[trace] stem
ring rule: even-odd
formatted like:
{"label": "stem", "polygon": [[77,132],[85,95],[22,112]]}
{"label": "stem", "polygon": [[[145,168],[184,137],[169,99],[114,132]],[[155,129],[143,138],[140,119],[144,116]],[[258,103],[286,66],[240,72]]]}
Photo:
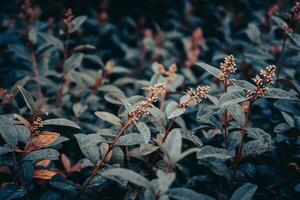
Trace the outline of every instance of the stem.
{"label": "stem", "polygon": [[246,130],[248,126],[250,113],[252,105],[253,105],[253,101],[250,101],[249,107],[247,112],[245,114],[245,121],[242,127],[241,128],[241,135],[239,147],[237,155],[237,161],[238,163],[241,159],[241,156],[243,145],[244,138],[246,134]]}
{"label": "stem", "polygon": [[[225,107],[224,116],[224,132],[223,136],[224,140],[224,146],[226,149],[227,145],[227,141],[228,129],[228,116],[227,118],[228,112],[226,108]],[[226,94],[227,91],[227,83],[224,84],[224,90]]]}
{"label": "stem", "polygon": [[61,105],[62,100],[63,96],[63,90],[66,83],[65,78],[65,61],[66,61],[68,57],[68,53],[69,37],[70,37],[69,30],[67,30],[66,40],[64,46],[63,60],[61,69],[62,71],[62,75],[61,79],[62,83],[59,90],[57,94],[56,105],[60,107]]}
{"label": "stem", "polygon": [[169,134],[172,127],[176,119],[176,117],[174,117],[171,122],[169,126],[166,131],[166,132],[162,141],[164,143],[166,139]]}
{"label": "stem", "polygon": [[[28,49],[29,51],[32,64],[32,70],[35,78],[37,79],[39,76],[39,71],[37,62],[34,51],[32,42],[28,40]],[[37,94],[40,98],[42,95],[41,88],[39,84],[37,84],[38,86],[38,92]]]}
{"label": "stem", "polygon": [[277,85],[277,81],[279,78],[280,72],[282,67],[281,65],[281,61],[284,55],[286,46],[287,38],[287,37],[286,35],[283,41],[282,46],[281,50],[282,49],[280,54],[277,60],[277,62],[276,62],[278,67],[276,75],[276,83]]}
{"label": "stem", "polygon": [[86,180],[81,189],[77,195],[77,198],[83,193],[89,184],[96,175],[98,171],[105,162],[110,153],[114,148],[117,142],[121,136],[125,131],[132,123],[132,119],[130,117],[127,122],[116,136],[112,143],[110,144],[108,149],[107,151],[101,160],[97,162],[90,177]]}

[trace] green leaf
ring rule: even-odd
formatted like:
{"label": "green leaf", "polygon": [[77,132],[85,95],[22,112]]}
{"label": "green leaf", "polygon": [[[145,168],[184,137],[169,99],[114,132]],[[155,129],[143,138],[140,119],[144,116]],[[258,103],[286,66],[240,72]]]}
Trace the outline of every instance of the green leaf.
{"label": "green leaf", "polygon": [[207,71],[209,73],[213,75],[214,77],[219,78],[220,74],[221,74],[221,70],[220,70],[217,68],[212,66],[205,63],[199,62],[200,63],[196,63],[195,65],[200,67]]}
{"label": "green leaf", "polygon": [[146,124],[142,122],[139,122],[135,123],[135,125],[139,131],[142,136],[143,136],[145,144],[149,143],[149,142],[151,138],[151,134],[150,130]]}
{"label": "green leaf", "polygon": [[25,161],[34,161],[34,162],[47,159],[48,160],[58,160],[60,155],[61,154],[57,151],[53,149],[40,149],[42,150],[33,151],[26,155],[22,160]]}
{"label": "green leaf", "polygon": [[246,96],[246,92],[242,90],[233,90],[235,91],[230,91],[222,95],[219,100],[219,106],[222,107],[229,106],[229,105],[245,101],[249,99],[250,98]]}
{"label": "green leaf", "polygon": [[20,198],[25,196],[27,192],[26,190],[22,188],[18,188],[17,186],[12,184],[8,184],[8,185],[3,186],[0,191],[0,200],[7,200],[20,199]]}
{"label": "green leaf", "polygon": [[282,99],[295,100],[299,100],[296,95],[297,94],[287,91],[277,88],[269,88],[268,93],[263,97],[266,98]]}
{"label": "green leaf", "polygon": [[116,144],[122,146],[136,145],[141,144],[145,141],[143,137],[142,138],[141,134],[135,133],[131,133],[120,137]]}
{"label": "green leaf", "polygon": [[236,104],[233,104],[226,106],[226,108],[231,114],[234,120],[241,126],[243,126],[245,122],[245,115],[243,109],[239,104],[235,103]]}
{"label": "green leaf", "polygon": [[271,19],[282,29],[286,28],[287,27],[288,27],[287,23],[280,18],[276,16],[272,16]]}
{"label": "green leaf", "polygon": [[99,143],[105,141],[100,135],[96,134],[91,134],[87,135],[83,134],[76,134],[74,135],[77,140],[77,141],[82,152],[85,156],[87,158],[92,162],[95,164],[100,158],[100,150],[98,146]]}
{"label": "green leaf", "polygon": [[14,124],[14,121],[9,118],[8,118],[4,116],[0,116],[0,133],[5,142],[10,145],[12,149],[15,149],[16,145],[17,147],[18,139],[18,135],[19,133]]}
{"label": "green leaf", "polygon": [[163,125],[167,124],[166,123],[166,119],[165,115],[161,110],[154,106],[148,109],[148,110],[151,114],[157,121],[159,123]]}
{"label": "green leaf", "polygon": [[67,119],[61,118],[54,118],[56,119],[51,119],[45,120],[43,121],[43,125],[51,125],[64,126],[71,127],[79,129],[81,128],[74,122]]}
{"label": "green leaf", "polygon": [[71,33],[72,33],[78,30],[85,21],[86,21],[87,17],[88,16],[80,16],[76,17],[76,18],[72,20],[71,26],[68,32]]}
{"label": "green leaf", "polygon": [[65,62],[64,67],[67,72],[72,71],[70,70],[75,69],[81,66],[82,61],[84,57],[84,54],[80,53],[78,54],[72,54]]}
{"label": "green leaf", "polygon": [[257,185],[249,183],[247,183],[237,189],[233,194],[231,198],[231,200],[251,200],[255,193],[257,189]]}
{"label": "green leaf", "polygon": [[122,168],[110,168],[112,169],[108,169],[101,173],[102,176],[108,177],[113,176],[121,178],[130,182],[136,185],[144,187],[150,189],[154,191],[153,185],[145,178],[139,174],[131,170]]}
{"label": "green leaf", "polygon": [[232,155],[228,150],[208,145],[201,148],[200,149],[197,154],[197,159],[203,159],[212,157],[215,158],[225,160],[232,158]]}
{"label": "green leaf", "polygon": [[181,187],[183,188],[171,188],[169,191],[169,195],[172,199],[179,200],[213,200],[215,199],[207,195],[195,192],[195,191],[185,188]]}
{"label": "green leaf", "polygon": [[178,103],[177,103],[173,101],[172,101],[169,103],[168,104],[166,108],[166,114],[168,119],[173,119],[171,118],[177,117],[181,115],[185,112],[185,108],[178,108]]}
{"label": "green leaf", "polygon": [[55,47],[56,49],[61,51],[62,53],[64,50],[64,46],[62,42],[62,41],[50,34],[46,34],[44,33],[38,32],[38,35],[44,39],[47,43],[49,43]]}
{"label": "green leaf", "polygon": [[244,89],[254,91],[256,90],[256,86],[247,81],[243,80],[237,80],[235,85]]}
{"label": "green leaf", "polygon": [[295,123],[293,117],[288,114],[284,112],[281,112],[281,113],[283,116],[285,120],[290,127],[294,127],[295,125]]}
{"label": "green leaf", "polygon": [[172,173],[165,172],[159,169],[158,169],[156,173],[158,178],[157,181],[158,188],[160,192],[160,194],[162,194],[166,193],[169,189],[172,183],[174,182],[176,175],[174,172]]}
{"label": "green leaf", "polygon": [[247,136],[251,138],[259,141],[263,144],[268,145],[266,146],[271,146],[272,140],[272,138],[270,134],[266,132],[262,129],[258,128],[249,128],[247,132]]}
{"label": "green leaf", "polygon": [[94,113],[96,114],[95,115],[101,119],[110,123],[119,127],[122,127],[122,124],[121,119],[116,116],[115,115],[108,112],[102,112],[98,111]]}
{"label": "green leaf", "polygon": [[243,146],[242,153],[242,157],[245,157],[254,155],[258,155],[263,153],[269,149],[269,146],[266,144],[265,144],[258,140],[252,140],[248,142]]}
{"label": "green leaf", "polygon": [[178,158],[181,154],[182,142],[182,138],[181,133],[179,128],[174,128],[176,129],[172,129],[167,138],[165,142],[165,147],[169,157],[172,160],[170,161],[176,162]]}
{"label": "green leaf", "polygon": [[18,87],[18,88],[20,91],[27,106],[31,111],[32,112],[36,111],[35,110],[35,102],[31,94],[26,90],[23,87],[19,86]]}

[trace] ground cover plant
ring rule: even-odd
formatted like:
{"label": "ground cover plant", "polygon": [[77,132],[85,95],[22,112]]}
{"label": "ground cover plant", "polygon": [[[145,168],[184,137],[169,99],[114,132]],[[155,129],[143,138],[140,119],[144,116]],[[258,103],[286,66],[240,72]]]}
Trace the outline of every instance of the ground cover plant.
{"label": "ground cover plant", "polygon": [[1,1],[0,30],[0,200],[17,199],[39,199],[43,200],[82,199],[203,200],[298,199],[300,195],[300,69],[300,37],[299,33],[300,3],[296,1],[281,0],[275,1],[216,1],[197,0],[185,1],[115,1],[41,1]]}

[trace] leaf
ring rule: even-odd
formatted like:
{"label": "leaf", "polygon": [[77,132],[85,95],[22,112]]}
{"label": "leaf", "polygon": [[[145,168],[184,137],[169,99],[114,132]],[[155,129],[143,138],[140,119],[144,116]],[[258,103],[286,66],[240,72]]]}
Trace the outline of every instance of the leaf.
{"label": "leaf", "polygon": [[31,151],[33,150],[42,148],[47,146],[51,144],[58,138],[59,138],[60,134],[59,134],[55,132],[43,131],[41,134],[33,138],[30,145],[28,150],[26,151]]}
{"label": "leaf", "polygon": [[179,200],[213,200],[215,199],[207,195],[195,192],[195,191],[185,188],[171,188],[169,191],[169,195],[172,199]]}
{"label": "leaf", "polygon": [[36,107],[35,102],[31,94],[26,90],[23,87],[19,86],[18,87],[18,88],[20,91],[27,106],[31,111],[32,112],[34,112]]}
{"label": "leaf", "polygon": [[263,144],[268,145],[266,146],[271,146],[272,140],[272,138],[270,134],[266,132],[262,129],[258,128],[249,128],[247,132],[248,134],[247,136],[254,139],[259,141]]}
{"label": "leaf", "polygon": [[232,155],[228,150],[208,145],[201,148],[200,149],[197,154],[197,159],[203,159],[212,157],[215,158],[225,160],[232,158]]}
{"label": "leaf", "polygon": [[72,33],[78,30],[85,21],[86,21],[87,17],[88,16],[79,16],[74,19],[72,21],[70,29],[67,31],[70,33]]}
{"label": "leaf", "polygon": [[254,43],[259,43],[261,40],[260,36],[261,34],[257,24],[253,23],[249,23],[247,28],[246,33],[249,39]]}
{"label": "leaf", "polygon": [[283,116],[285,120],[290,127],[294,127],[295,125],[293,117],[292,117],[286,113],[285,112],[281,112],[281,113]]}
{"label": "leaf", "polygon": [[64,126],[71,127],[79,129],[81,128],[74,122],[67,119],[61,118],[54,118],[56,119],[51,119],[45,120],[43,121],[43,125],[51,125]]}
{"label": "leaf", "polygon": [[287,91],[277,88],[269,88],[268,93],[263,97],[266,98],[282,99],[295,100],[299,100],[294,93]]}
{"label": "leaf", "polygon": [[181,134],[180,129],[176,128],[174,129],[172,129],[167,138],[165,142],[166,150],[168,154],[169,158],[170,156],[171,161],[176,162],[178,158],[179,158],[181,154],[182,142],[182,138]]}
{"label": "leaf", "polygon": [[243,126],[245,122],[245,116],[243,108],[238,104],[236,103],[234,104],[233,104],[226,106],[226,108],[231,114],[234,120],[241,126]]}
{"label": "leaf", "polygon": [[242,157],[245,157],[254,155],[258,155],[263,153],[268,150],[269,146],[257,140],[252,140],[248,142],[243,146],[242,153]]}
{"label": "leaf", "polygon": [[255,193],[257,189],[257,185],[249,183],[247,183],[237,189],[233,194],[231,198],[231,200],[251,200]]}
{"label": "leaf", "polygon": [[34,162],[47,159],[48,160],[58,160],[60,155],[59,152],[53,149],[40,149],[42,150],[33,151],[26,155],[22,160],[25,161],[34,161]]}
{"label": "leaf", "polygon": [[244,89],[254,91],[256,90],[256,86],[247,81],[243,80],[236,80],[236,84],[235,85]]}
{"label": "leaf", "polygon": [[85,156],[87,158],[92,162],[95,164],[100,158],[100,153],[98,145],[98,143],[104,141],[104,138],[97,134],[91,134],[87,135],[83,134],[76,134],[74,135],[77,140],[79,145],[82,152]]}
{"label": "leaf", "polygon": [[80,53],[78,54],[72,54],[65,62],[64,67],[67,72],[72,71],[70,70],[75,69],[81,66],[82,61],[84,57],[84,54]]}
{"label": "leaf", "polygon": [[219,78],[220,74],[221,74],[221,70],[220,70],[217,68],[212,66],[205,63],[199,62],[200,63],[196,63],[195,65],[200,67],[207,71],[209,73],[213,75],[214,77]]}
{"label": "leaf", "polygon": [[177,162],[184,158],[190,154],[198,152],[200,149],[198,148],[191,148],[187,150],[182,153],[181,154],[177,156],[176,160],[173,161],[176,162]]}
{"label": "leaf", "polygon": [[149,142],[151,138],[151,134],[150,130],[146,124],[142,122],[138,122],[136,123],[135,124],[135,125],[142,136],[143,136],[145,144],[149,143]]}
{"label": "leaf", "polygon": [[169,119],[180,116],[181,115],[185,112],[185,108],[178,108],[178,103],[172,101],[172,102],[169,103],[166,108],[166,114],[168,119]]}
{"label": "leaf", "polygon": [[141,135],[142,134],[135,133],[131,133],[120,137],[116,144],[120,146],[126,146],[142,144],[145,140],[144,139]]}
{"label": "leaf", "polygon": [[176,175],[175,173],[171,173],[165,172],[159,169],[158,169],[156,173],[158,178],[157,180],[158,188],[160,192],[160,194],[162,194],[166,193],[169,189],[172,183],[174,182]]}
{"label": "leaf", "polygon": [[245,101],[249,99],[250,98],[246,96],[246,92],[242,90],[233,90],[235,91],[230,91],[222,95],[219,100],[219,104],[218,105],[222,107],[229,106],[229,105]]}
{"label": "leaf", "polygon": [[278,83],[279,82],[291,88],[295,91],[297,91],[295,92],[299,95],[297,96],[300,96],[300,87],[297,85],[296,85],[291,81],[287,79],[278,79]]}
{"label": "leaf", "polygon": [[56,49],[61,51],[62,53],[64,50],[64,46],[62,42],[62,41],[55,37],[51,34],[47,34],[39,32],[38,31],[38,35],[44,39],[47,43],[49,43],[55,47]]}
{"label": "leaf", "polygon": [[18,132],[14,125],[12,120],[9,118],[2,116],[0,116],[0,133],[5,142],[10,145],[12,149],[16,149],[15,148],[18,142]]}
{"label": "leaf", "polygon": [[150,82],[151,85],[162,84],[166,84],[167,82],[166,77],[165,79],[162,75],[158,74],[154,74],[151,79]]}
{"label": "leaf", "polygon": [[136,185],[144,187],[150,189],[154,191],[153,185],[145,178],[139,174],[131,170],[122,168],[110,168],[112,169],[108,169],[101,173],[102,176],[108,177],[113,176],[121,178],[130,182]]}
{"label": "leaf", "polygon": [[276,16],[272,16],[271,19],[282,29],[286,28],[287,27],[288,27],[287,23],[280,18]]}
{"label": "leaf", "polygon": [[113,114],[106,112],[102,112],[99,111],[95,112],[95,115],[101,119],[110,123],[119,127],[122,127],[122,123],[120,119],[121,118],[119,118]]}
{"label": "leaf", "polygon": [[165,115],[161,110],[154,106],[148,109],[148,110],[153,117],[157,120],[157,122],[163,125],[167,124],[166,123]]}
{"label": "leaf", "polygon": [[50,170],[40,169],[39,170],[35,170],[33,174],[33,177],[37,179],[46,180],[50,180],[53,176],[57,174],[58,173]]}
{"label": "leaf", "polygon": [[18,199],[25,196],[27,192],[26,191],[26,190],[22,188],[18,188],[16,185],[12,184],[8,184],[8,185],[3,186],[0,191],[0,200],[7,200]]}
{"label": "leaf", "polygon": [[[36,163],[35,166],[41,166],[46,168],[51,162],[51,160],[44,159],[46,160],[42,160]],[[62,155],[64,155],[63,153]]]}

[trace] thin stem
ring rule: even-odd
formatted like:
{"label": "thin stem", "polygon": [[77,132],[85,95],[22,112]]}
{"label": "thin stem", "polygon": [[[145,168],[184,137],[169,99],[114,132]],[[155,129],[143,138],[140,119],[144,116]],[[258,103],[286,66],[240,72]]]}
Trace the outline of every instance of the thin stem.
{"label": "thin stem", "polygon": [[172,127],[176,119],[176,117],[174,117],[166,130],[165,134],[162,141],[164,143],[166,139],[169,134]]}
{"label": "thin stem", "polygon": [[[225,107],[224,116],[224,132],[223,136],[224,140],[224,146],[226,149],[227,145],[227,141],[228,129],[228,119],[227,114],[228,116],[228,111]],[[227,91],[227,83],[224,84],[224,90],[226,94]]]}
{"label": "thin stem", "polygon": [[65,78],[65,61],[67,60],[68,56],[68,50],[70,34],[69,35],[69,30],[67,31],[66,40],[64,46],[63,60],[61,68],[62,74],[62,78],[61,76],[62,82],[62,83],[59,90],[57,94],[56,103],[57,106],[60,106],[62,101],[63,95],[63,90],[66,83]]}
{"label": "thin stem", "polygon": [[241,135],[240,142],[237,155],[237,161],[238,163],[241,159],[241,155],[243,146],[243,142],[246,134],[246,130],[248,126],[250,113],[252,105],[253,105],[253,101],[250,101],[249,107],[246,113],[245,114],[245,121],[242,127],[241,128]]}
{"label": "thin stem", "polygon": [[[35,56],[35,52],[34,51],[32,42],[28,40],[28,49],[29,51],[32,64],[32,71],[34,75],[34,76],[37,80],[39,76],[39,71],[37,61]],[[42,96],[41,87],[38,83],[37,86],[38,84],[38,91],[37,95],[40,97]]]}
{"label": "thin stem", "polygon": [[282,49],[280,54],[278,58],[276,64],[277,62],[277,68],[278,66],[277,70],[276,77],[276,84],[278,79],[279,79],[279,77],[281,70],[282,66],[281,65],[281,61],[284,55],[287,41],[287,36],[285,36],[282,44],[282,48],[280,49]]}
{"label": "thin stem", "polygon": [[110,153],[114,148],[117,142],[121,136],[129,126],[133,123],[131,118],[129,118],[127,122],[116,136],[112,143],[110,144],[108,149],[107,151],[101,160],[97,162],[96,166],[95,166],[91,175],[85,182],[82,187],[77,196],[78,197],[83,193],[89,184],[96,175],[98,171],[105,162],[107,158],[110,154]]}

